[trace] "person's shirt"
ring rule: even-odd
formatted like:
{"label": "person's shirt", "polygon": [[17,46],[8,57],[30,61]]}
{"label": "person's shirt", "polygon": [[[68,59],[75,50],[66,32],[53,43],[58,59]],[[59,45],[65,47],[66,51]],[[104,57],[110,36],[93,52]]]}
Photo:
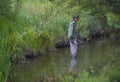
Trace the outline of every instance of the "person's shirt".
{"label": "person's shirt", "polygon": [[76,24],[73,20],[71,23],[70,21],[68,32],[68,39],[70,39],[72,37],[77,38],[77,29]]}

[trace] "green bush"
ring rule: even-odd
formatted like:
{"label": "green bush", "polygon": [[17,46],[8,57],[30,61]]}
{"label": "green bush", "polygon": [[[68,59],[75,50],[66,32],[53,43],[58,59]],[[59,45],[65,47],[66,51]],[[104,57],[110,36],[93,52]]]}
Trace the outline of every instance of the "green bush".
{"label": "green bush", "polygon": [[107,13],[107,21],[109,26],[116,28],[120,28],[120,16],[118,15],[116,15],[111,12],[109,13]]}

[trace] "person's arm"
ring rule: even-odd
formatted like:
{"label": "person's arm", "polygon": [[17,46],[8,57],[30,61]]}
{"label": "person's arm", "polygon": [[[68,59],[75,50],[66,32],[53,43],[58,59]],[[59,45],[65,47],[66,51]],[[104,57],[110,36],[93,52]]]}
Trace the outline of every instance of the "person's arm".
{"label": "person's arm", "polygon": [[69,26],[68,33],[68,39],[70,39],[73,34],[73,23],[71,21]]}

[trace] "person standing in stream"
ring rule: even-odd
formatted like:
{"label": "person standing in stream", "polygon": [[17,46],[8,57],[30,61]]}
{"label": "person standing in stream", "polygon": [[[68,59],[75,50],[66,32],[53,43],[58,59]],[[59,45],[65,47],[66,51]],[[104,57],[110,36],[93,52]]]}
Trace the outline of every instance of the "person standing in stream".
{"label": "person standing in stream", "polygon": [[77,40],[78,33],[77,30],[77,25],[76,24],[79,19],[79,16],[77,16],[73,17],[73,18],[69,25],[68,32],[68,37],[70,45],[70,50],[72,58],[73,57],[75,57],[77,53],[77,43],[78,45]]}

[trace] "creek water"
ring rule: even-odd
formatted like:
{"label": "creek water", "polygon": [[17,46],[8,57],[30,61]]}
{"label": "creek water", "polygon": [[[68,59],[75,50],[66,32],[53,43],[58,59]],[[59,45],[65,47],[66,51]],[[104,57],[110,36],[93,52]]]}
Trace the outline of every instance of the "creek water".
{"label": "creek water", "polygon": [[40,57],[33,60],[29,63],[23,64],[18,64],[14,66],[14,70],[12,74],[11,73],[12,78],[12,82],[55,82],[49,80],[54,79],[62,75],[69,75],[70,70],[74,70],[77,73],[81,74],[82,71],[87,70],[90,66],[94,65],[103,59],[106,55],[111,54],[117,50],[119,50],[120,48],[118,45],[112,45],[110,41],[103,39],[101,40],[92,41],[91,43],[86,43],[80,46],[78,46],[78,50],[76,58],[71,58],[70,56],[70,52],[69,48],[59,49],[59,50],[55,52],[51,52],[46,55]]}

